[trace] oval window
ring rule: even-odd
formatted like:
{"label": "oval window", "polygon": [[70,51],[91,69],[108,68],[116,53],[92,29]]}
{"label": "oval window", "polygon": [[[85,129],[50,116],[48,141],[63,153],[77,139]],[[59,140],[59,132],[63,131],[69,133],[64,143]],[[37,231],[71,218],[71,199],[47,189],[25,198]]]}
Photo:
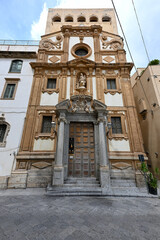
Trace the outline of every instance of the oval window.
{"label": "oval window", "polygon": [[88,54],[88,50],[83,48],[80,48],[76,50],[75,53],[77,56],[84,56]]}

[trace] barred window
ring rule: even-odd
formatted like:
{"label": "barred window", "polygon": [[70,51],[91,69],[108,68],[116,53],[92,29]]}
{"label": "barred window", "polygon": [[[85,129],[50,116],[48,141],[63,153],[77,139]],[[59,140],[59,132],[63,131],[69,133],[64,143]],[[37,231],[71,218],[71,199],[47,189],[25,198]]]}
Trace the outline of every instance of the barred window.
{"label": "barred window", "polygon": [[52,116],[43,116],[42,126],[41,133],[51,133],[51,128]]}
{"label": "barred window", "polygon": [[47,82],[47,89],[56,89],[56,78],[51,79],[53,78],[49,78]]}
{"label": "barred window", "polygon": [[0,124],[0,143],[3,143],[6,130],[7,129],[7,125],[5,124]]}
{"label": "barred window", "polygon": [[116,89],[116,79],[107,79],[107,89]]}
{"label": "barred window", "polygon": [[21,71],[23,61],[21,60],[13,60],[11,64],[11,66],[9,72],[11,72],[20,73]]}
{"label": "barred window", "polygon": [[112,134],[122,134],[122,128],[121,121],[121,117],[111,117],[112,129]]}

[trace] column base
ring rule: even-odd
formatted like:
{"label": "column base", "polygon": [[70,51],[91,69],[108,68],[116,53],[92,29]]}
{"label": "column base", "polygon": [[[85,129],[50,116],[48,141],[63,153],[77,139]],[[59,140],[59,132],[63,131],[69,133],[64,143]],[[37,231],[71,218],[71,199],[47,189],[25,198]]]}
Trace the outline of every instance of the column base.
{"label": "column base", "polygon": [[136,182],[136,186],[140,188],[142,188],[146,187],[146,184],[144,176],[142,175],[140,171],[137,170],[135,174]]}
{"label": "column base", "polygon": [[53,180],[52,184],[55,186],[63,185],[64,183],[64,167],[62,166],[56,166],[54,167],[53,176]]}
{"label": "column base", "polygon": [[104,166],[102,167],[101,165],[100,170],[100,180],[101,188],[110,189],[110,173],[109,166]]}

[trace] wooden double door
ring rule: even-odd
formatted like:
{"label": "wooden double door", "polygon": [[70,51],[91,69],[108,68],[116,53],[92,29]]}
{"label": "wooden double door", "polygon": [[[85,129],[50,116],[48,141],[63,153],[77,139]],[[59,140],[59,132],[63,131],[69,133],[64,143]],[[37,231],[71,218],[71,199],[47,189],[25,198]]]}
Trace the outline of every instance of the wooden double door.
{"label": "wooden double door", "polygon": [[69,150],[68,171],[68,175],[74,177],[94,177],[95,175],[95,155],[94,151],[95,147],[94,142],[94,128],[93,123],[87,123],[74,122],[70,123],[69,144]]}

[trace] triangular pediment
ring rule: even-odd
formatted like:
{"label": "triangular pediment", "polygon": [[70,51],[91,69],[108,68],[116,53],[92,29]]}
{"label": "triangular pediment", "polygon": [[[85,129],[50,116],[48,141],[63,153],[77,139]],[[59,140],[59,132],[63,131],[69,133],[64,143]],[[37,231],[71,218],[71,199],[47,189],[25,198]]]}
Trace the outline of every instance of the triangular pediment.
{"label": "triangular pediment", "polygon": [[91,65],[95,65],[95,62],[91,60],[82,58],[77,58],[79,59],[73,59],[75,60],[68,61],[68,65],[72,65],[71,66],[75,65],[81,67],[82,66]]}

